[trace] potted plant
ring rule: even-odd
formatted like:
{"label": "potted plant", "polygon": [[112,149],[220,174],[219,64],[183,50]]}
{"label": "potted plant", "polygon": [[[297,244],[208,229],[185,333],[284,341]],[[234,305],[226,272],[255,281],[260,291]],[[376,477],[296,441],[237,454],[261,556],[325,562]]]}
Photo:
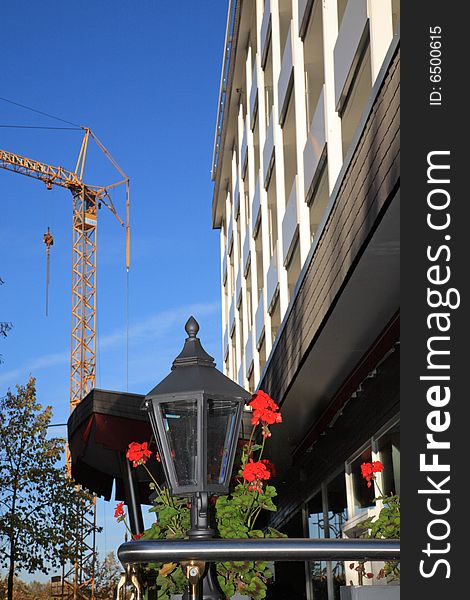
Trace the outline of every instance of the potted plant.
{"label": "potted plant", "polygon": [[[215,506],[215,525],[216,535],[221,538],[262,538],[285,537],[278,530],[259,526],[263,513],[277,511],[273,500],[277,494],[275,487],[268,482],[275,474],[275,466],[263,456],[266,444],[271,435],[270,426],[282,422],[282,416],[276,403],[264,392],[260,390],[252,398],[248,405],[252,411],[251,420],[252,429],[248,440],[242,438],[230,494],[226,496],[212,497],[211,501]],[[151,453],[147,443],[132,442],[129,446],[127,457],[135,468],[145,468],[152,479],[150,486],[154,491],[153,505],[150,511],[155,513],[157,519],[139,538],[143,540],[185,538],[190,527],[190,500],[185,498],[176,498],[170,495],[168,489],[159,485],[145,465]],[[267,585],[273,574],[266,561],[217,562],[217,575],[220,586],[227,598],[250,598],[254,600],[262,600],[266,595]],[[149,564],[146,570],[147,580],[155,579],[157,600],[169,600],[184,592],[188,582],[179,563]],[[128,527],[122,503],[118,503],[115,513],[116,518]]]}
{"label": "potted plant", "polygon": [[[380,495],[374,499],[380,508],[378,515],[367,519],[360,524],[364,530],[362,538],[400,539],[400,500],[397,494],[384,495],[376,480],[376,473],[383,471],[384,465],[379,461],[369,463],[362,463],[361,468],[361,475],[366,481],[369,489],[374,481]],[[366,570],[365,561],[349,564],[349,568],[355,570],[358,575],[358,585],[342,586],[340,592],[341,600],[397,600],[400,596],[400,588],[398,584],[400,579],[400,565],[398,560],[385,561],[383,568],[377,574],[377,579],[385,579],[387,583],[383,585],[364,585],[365,579],[374,579],[374,574]]]}

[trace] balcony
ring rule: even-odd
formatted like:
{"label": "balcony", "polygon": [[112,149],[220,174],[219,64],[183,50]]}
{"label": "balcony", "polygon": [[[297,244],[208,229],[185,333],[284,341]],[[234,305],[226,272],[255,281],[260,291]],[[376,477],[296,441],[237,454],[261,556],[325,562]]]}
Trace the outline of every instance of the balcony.
{"label": "balcony", "polygon": [[286,117],[289,101],[293,87],[294,81],[293,54],[293,36],[292,32],[293,28],[293,21],[291,21],[288,32],[286,41],[283,52],[281,67],[278,83],[278,99],[279,113],[278,117],[279,123],[282,127]]}
{"label": "balcony", "polygon": [[277,252],[278,250],[278,244],[276,243],[273,254],[267,274],[267,299],[268,311],[269,313],[276,298],[279,287],[278,264]]}
{"label": "balcony", "polygon": [[224,331],[223,338],[223,353],[224,361],[229,351],[228,338],[228,326],[226,326]]}
{"label": "balcony", "polygon": [[240,198],[239,184],[239,180],[237,176],[233,194],[234,212],[235,216],[237,216],[239,212]]}
{"label": "balcony", "polygon": [[243,272],[244,276],[246,276],[248,269],[249,265],[250,253],[250,237],[251,237],[249,229],[247,228],[244,241],[242,253],[242,258]]}
{"label": "balcony", "polygon": [[258,305],[256,312],[255,319],[256,345],[258,349],[261,345],[262,338],[264,333],[264,301],[262,291],[261,293]]}
{"label": "balcony", "polygon": [[236,280],[235,295],[236,305],[238,309],[239,307],[242,299],[241,294],[242,289],[241,284],[241,272],[239,270]]}
{"label": "balcony", "polygon": [[244,123],[243,128],[243,135],[242,139],[240,155],[240,159],[242,177],[244,180],[245,176],[247,167],[247,159],[248,155],[247,150],[247,136],[246,123]]}
{"label": "balcony", "polygon": [[234,328],[235,326],[235,306],[234,299],[232,296],[229,311],[228,329],[231,337]]}
{"label": "balcony", "polygon": [[265,66],[270,40],[271,38],[271,11],[270,0],[265,0],[264,10],[260,34],[261,56],[261,62],[263,69]]}
{"label": "balcony", "polygon": [[265,190],[268,187],[271,174],[274,163],[274,126],[273,109],[270,116],[269,123],[266,134],[266,138],[263,150],[263,183]]}
{"label": "balcony", "polygon": [[254,236],[255,232],[256,232],[259,225],[261,215],[260,204],[261,197],[260,190],[260,186],[259,175],[256,182],[255,192],[252,203],[252,208],[251,212],[252,216],[252,235]]}
{"label": "balcony", "polygon": [[348,0],[341,24],[334,50],[335,95],[336,110],[341,114],[359,59],[367,41],[369,33],[367,7],[367,0]]}
{"label": "balcony", "polygon": [[238,384],[242,387],[244,387],[243,368],[243,364],[242,362],[238,371],[238,376],[237,380]]}
{"label": "balcony", "polygon": [[255,62],[252,74],[252,82],[250,95],[249,100],[249,108],[251,129],[254,130],[255,120],[258,108],[258,93],[257,70],[256,59]]}
{"label": "balcony", "polygon": [[233,244],[233,221],[231,217],[230,220],[227,232],[227,255],[229,255],[231,251]]}
{"label": "balcony", "polygon": [[297,187],[298,175],[296,175],[293,183],[282,224],[283,244],[283,262],[284,266],[287,264],[290,258],[291,252],[298,233],[298,225],[299,227],[297,204]]}
{"label": "balcony", "polygon": [[324,88],[323,86],[312,120],[303,154],[304,166],[304,180],[305,198],[308,202],[310,198],[320,175],[326,155],[325,111],[324,96]]}
{"label": "balcony", "polygon": [[228,254],[224,253],[222,264],[222,282],[225,286],[227,279],[227,255]]}
{"label": "balcony", "polygon": [[252,337],[252,333],[250,330],[245,348],[245,359],[246,373],[249,374],[252,367],[253,359],[253,352]]}
{"label": "balcony", "polygon": [[303,39],[306,33],[308,27],[310,15],[314,0],[299,0],[298,5],[298,12],[299,36]]}

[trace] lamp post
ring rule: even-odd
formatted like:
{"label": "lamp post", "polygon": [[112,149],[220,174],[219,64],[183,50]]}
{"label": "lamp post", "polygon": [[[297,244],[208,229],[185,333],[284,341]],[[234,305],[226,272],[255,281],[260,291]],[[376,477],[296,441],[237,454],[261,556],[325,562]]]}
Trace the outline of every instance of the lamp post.
{"label": "lamp post", "polygon": [[[212,538],[215,532],[210,528],[209,496],[228,494],[244,403],[251,398],[251,394],[216,369],[214,359],[205,352],[197,335],[200,326],[191,316],[184,327],[188,336],[181,352],[173,363],[171,373],[149,392],[144,403],[155,435],[168,485],[173,495],[191,497],[191,527],[187,534],[191,540],[203,540]],[[214,564],[205,565],[198,561],[191,561],[184,566],[192,588],[191,594],[185,598],[198,598],[197,588],[199,579],[203,577],[202,600],[224,600],[224,595],[218,586]]]}

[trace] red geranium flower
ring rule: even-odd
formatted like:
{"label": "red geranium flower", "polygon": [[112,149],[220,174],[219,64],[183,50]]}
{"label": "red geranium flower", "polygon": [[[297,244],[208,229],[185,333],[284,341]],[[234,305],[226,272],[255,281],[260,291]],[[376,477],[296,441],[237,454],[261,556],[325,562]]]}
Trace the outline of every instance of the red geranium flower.
{"label": "red geranium flower", "polygon": [[136,442],[129,443],[129,445],[126,457],[132,462],[134,467],[145,464],[152,453],[148,448],[147,442],[140,444]]}
{"label": "red geranium flower", "polygon": [[132,540],[137,540],[141,538],[144,534],[145,533],[140,533],[136,534],[133,534],[132,536]]}
{"label": "red geranium flower", "polygon": [[261,459],[261,461],[266,467],[270,473],[271,476],[275,477],[276,475],[277,474],[275,465],[272,463],[267,459]]}
{"label": "red geranium flower", "polygon": [[262,422],[263,426],[271,425],[275,423],[282,423],[282,415],[278,412],[279,408],[276,403],[272,400],[268,394],[261,390],[259,390],[253,397],[249,404],[253,409],[252,424],[255,426]]}
{"label": "red geranium flower", "polygon": [[250,458],[248,462],[243,469],[242,474],[244,479],[250,483],[255,481],[266,480],[270,479],[270,473],[265,464],[261,461],[255,462]]}
{"label": "red geranium flower", "polygon": [[114,513],[114,517],[117,518],[121,517],[125,515],[123,507],[124,506],[124,502],[120,502],[116,505]]}
{"label": "red geranium flower", "polygon": [[384,468],[383,464],[379,461],[368,463],[361,463],[361,471],[362,477],[367,481],[367,485],[370,489],[371,485],[371,481],[376,479],[374,473],[381,472]]}

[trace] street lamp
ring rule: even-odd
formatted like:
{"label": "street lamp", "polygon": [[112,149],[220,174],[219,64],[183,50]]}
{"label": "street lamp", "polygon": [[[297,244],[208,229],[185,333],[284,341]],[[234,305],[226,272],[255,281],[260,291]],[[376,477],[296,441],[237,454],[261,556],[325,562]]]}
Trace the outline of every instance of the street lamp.
{"label": "street lamp", "polygon": [[[157,443],[168,485],[173,496],[191,496],[191,528],[188,533],[190,539],[210,539],[214,533],[209,524],[209,495],[227,495],[237,446],[243,407],[252,395],[216,369],[214,360],[203,348],[197,335],[200,327],[194,318],[190,317],[185,327],[188,336],[181,352],[173,363],[171,373],[146,395],[144,406],[148,413]],[[203,585],[203,599],[224,599],[222,593],[217,588],[217,581],[213,569],[209,569]],[[187,572],[194,572],[194,565],[190,565]]]}

